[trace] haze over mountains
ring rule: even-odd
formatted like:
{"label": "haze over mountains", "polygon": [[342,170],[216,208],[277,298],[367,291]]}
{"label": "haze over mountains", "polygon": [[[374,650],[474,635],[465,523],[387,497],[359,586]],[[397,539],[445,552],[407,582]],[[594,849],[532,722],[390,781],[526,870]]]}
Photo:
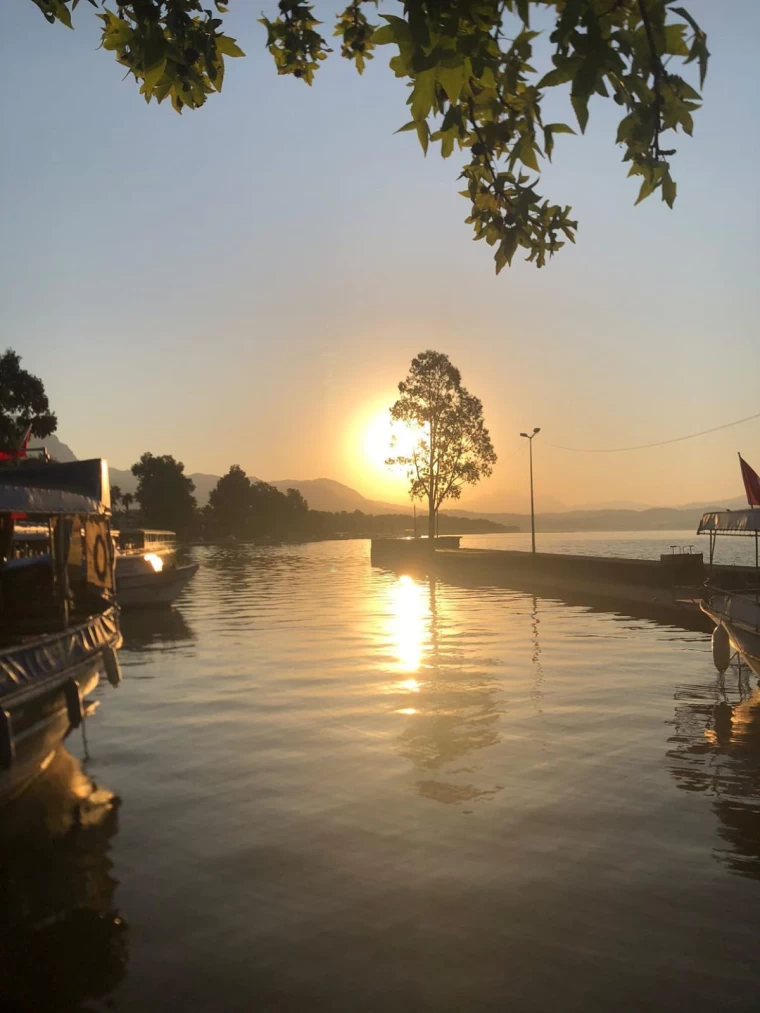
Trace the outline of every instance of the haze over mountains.
{"label": "haze over mountains", "polygon": [[[586,505],[572,509],[548,496],[540,499],[541,510],[537,514],[539,527],[545,531],[591,531],[678,530],[695,528],[702,513],[710,509],[740,509],[746,507],[745,497],[739,496],[729,499],[717,499],[710,503],[690,503],[674,507],[659,507],[621,501]],[[290,479],[276,480],[269,483],[284,492],[288,488],[298,488],[312,509],[333,512],[358,510],[368,514],[411,513],[411,505],[371,500],[349,486],[328,478],[306,480]],[[526,530],[530,523],[528,513],[498,510],[498,494],[490,493],[481,497],[473,496],[461,509],[455,502],[441,513],[471,518],[480,517]],[[189,473],[195,485],[195,493],[199,506],[204,505],[220,476],[204,473]],[[137,482],[131,471],[110,467],[111,485],[118,485],[123,492],[136,492]],[[72,450],[54,435],[44,441],[52,457],[62,461],[77,460]]]}

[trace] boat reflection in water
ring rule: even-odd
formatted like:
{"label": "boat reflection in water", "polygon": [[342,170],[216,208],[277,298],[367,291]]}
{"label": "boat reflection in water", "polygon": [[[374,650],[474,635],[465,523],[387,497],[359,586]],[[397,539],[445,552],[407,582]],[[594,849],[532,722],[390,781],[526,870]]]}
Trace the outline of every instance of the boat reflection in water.
{"label": "boat reflection in water", "polygon": [[170,607],[163,609],[130,610],[122,613],[120,623],[123,642],[121,651],[136,654],[158,650],[171,651],[189,644],[195,639],[195,635],[180,612]]}
{"label": "boat reflection in water", "polygon": [[17,1011],[67,1011],[110,994],[124,977],[127,964],[127,936],[124,922],[114,906],[115,880],[109,855],[111,840],[117,831],[118,799],[86,776],[77,760],[61,747],[47,769],[22,796],[4,809],[0,843],[0,991],[7,1009]]}
{"label": "boat reflection in water", "polygon": [[745,666],[740,674],[733,668],[706,686],[685,686],[678,692],[674,723],[675,729],[668,754],[673,775],[682,790],[703,793],[712,798],[712,807],[718,821],[718,833],[723,843],[714,850],[714,857],[732,873],[760,880],[760,694],[754,677]]}
{"label": "boat reflection in water", "polygon": [[477,669],[468,668],[466,650],[456,647],[455,617],[449,613],[450,603],[438,603],[435,579],[416,580],[403,574],[390,587],[387,633],[396,661],[397,682],[389,688],[396,698],[395,709],[405,723],[399,739],[399,753],[413,762],[422,774],[416,785],[418,794],[439,802],[460,804],[492,796],[501,789],[500,785],[476,785],[474,781],[479,772],[478,765],[461,765],[461,761],[476,751],[499,742],[498,725],[501,712],[498,681],[482,671],[483,660]]}

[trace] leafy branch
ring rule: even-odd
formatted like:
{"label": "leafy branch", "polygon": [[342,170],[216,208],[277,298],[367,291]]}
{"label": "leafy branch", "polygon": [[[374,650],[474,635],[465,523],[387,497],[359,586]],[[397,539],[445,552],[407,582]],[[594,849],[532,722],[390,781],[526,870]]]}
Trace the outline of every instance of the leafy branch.
{"label": "leafy branch", "polygon": [[[685,8],[673,6],[675,0],[402,0],[402,15],[382,14],[382,26],[371,24],[364,11],[370,4],[378,10],[380,0],[351,0],[337,18],[333,35],[340,40],[340,52],[361,74],[379,46],[391,46],[390,69],[408,84],[410,119],[398,132],[414,131],[425,154],[433,142],[446,159],[457,149],[469,155],[461,171],[474,237],[493,246],[497,274],[520,248],[540,268],[568,241],[574,242],[577,225],[568,206],[550,203],[536,192],[543,159],[552,160],[556,135],[576,133],[567,123],[542,123],[542,102],[550,88],[569,88],[569,101],[582,134],[586,130],[591,97],[610,98],[624,110],[616,135],[631,176],[642,176],[637,203],[659,189],[663,200],[672,208],[677,194],[669,160],[677,151],[662,144],[662,136],[670,131],[691,134],[701,95],[670,67],[674,58],[699,65],[699,87],[703,88],[709,56],[704,32]],[[198,0],[113,0],[116,12],[105,7],[105,0],[88,0],[102,11],[102,43],[137,80],[145,100],[170,98],[176,111],[201,107],[210,94],[221,91],[225,58],[244,55],[234,40],[221,32],[222,20]],[[266,45],[280,75],[290,74],[310,85],[331,50],[321,32],[314,4],[303,0],[278,0],[278,16],[259,19],[267,30]],[[536,31],[530,27],[534,9],[553,14],[551,67],[542,75],[532,64]],[[79,0],[32,0],[48,21],[72,26],[71,14]],[[224,0],[213,0],[216,14],[228,12]]]}

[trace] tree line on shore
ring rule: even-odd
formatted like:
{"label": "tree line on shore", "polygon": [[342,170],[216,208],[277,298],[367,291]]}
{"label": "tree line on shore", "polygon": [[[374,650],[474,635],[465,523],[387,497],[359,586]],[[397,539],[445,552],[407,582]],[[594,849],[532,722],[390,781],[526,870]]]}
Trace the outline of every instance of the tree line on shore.
{"label": "tree line on shore", "polygon": [[[122,525],[137,526],[175,531],[184,539],[214,541],[233,540],[248,541],[324,539],[338,537],[366,537],[410,532],[414,519],[407,513],[372,515],[357,511],[332,512],[312,510],[300,492],[293,488],[283,492],[268,483],[250,478],[240,466],[232,465],[210,493],[208,504],[198,508],[193,481],[184,472],[184,464],[171,456],[146,453],[130,469],[139,482],[134,496],[113,485],[111,492],[116,521]],[[440,515],[440,533],[474,533],[507,531],[505,526],[483,519]]]}

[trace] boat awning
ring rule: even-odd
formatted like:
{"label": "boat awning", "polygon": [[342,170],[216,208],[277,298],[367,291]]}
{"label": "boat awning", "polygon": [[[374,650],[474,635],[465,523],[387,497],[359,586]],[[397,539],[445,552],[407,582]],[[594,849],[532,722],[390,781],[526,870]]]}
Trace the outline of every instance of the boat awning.
{"label": "boat awning", "polygon": [[104,510],[103,504],[97,500],[79,493],[56,489],[4,485],[0,485],[0,514],[20,514],[28,516],[87,515],[102,514]]}
{"label": "boat awning", "polygon": [[707,512],[702,516],[696,534],[708,533],[755,536],[760,530],[760,509],[752,510],[747,510]]}
{"label": "boat awning", "polygon": [[[9,487],[35,489],[45,496],[51,496],[56,491],[78,495],[98,504],[97,510],[83,509],[66,510],[58,509],[37,511],[42,513],[83,512],[95,513],[111,509],[110,490],[107,462],[101,458],[92,460],[29,465],[11,468],[0,468],[0,495]],[[6,511],[4,507],[0,506],[0,510]]]}

